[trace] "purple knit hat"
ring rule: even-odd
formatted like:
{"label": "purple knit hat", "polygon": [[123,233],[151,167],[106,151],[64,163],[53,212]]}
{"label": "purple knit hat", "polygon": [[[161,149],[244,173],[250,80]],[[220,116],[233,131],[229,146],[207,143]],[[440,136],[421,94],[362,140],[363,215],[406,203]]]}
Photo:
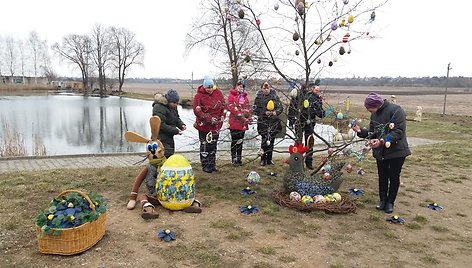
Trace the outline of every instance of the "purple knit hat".
{"label": "purple knit hat", "polygon": [[375,109],[379,108],[383,105],[384,101],[380,95],[374,92],[370,92],[372,93],[369,93],[365,100],[364,104],[367,109],[371,109],[371,108]]}

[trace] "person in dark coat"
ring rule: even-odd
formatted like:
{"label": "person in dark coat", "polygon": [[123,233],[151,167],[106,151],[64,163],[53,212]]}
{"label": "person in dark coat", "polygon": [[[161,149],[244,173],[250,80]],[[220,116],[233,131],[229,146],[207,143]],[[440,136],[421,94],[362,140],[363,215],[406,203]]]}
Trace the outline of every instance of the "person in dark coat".
{"label": "person in dark coat", "polygon": [[[320,89],[316,82],[310,82],[308,92],[303,86],[301,92],[291,99],[288,115],[289,127],[295,127],[295,133],[301,132],[304,136],[305,144],[308,144],[308,138],[314,133],[314,129],[316,122],[316,117],[323,118],[324,116],[324,111],[322,105],[322,100],[319,95]],[[305,163],[307,168],[313,170],[313,150],[311,147],[305,157]],[[307,107],[305,107],[305,100],[307,100]]]}
{"label": "person in dark coat", "polygon": [[254,102],[253,110],[254,114],[258,116],[257,123],[257,127],[258,133],[261,137],[261,166],[270,165],[274,165],[272,159],[275,137],[281,129],[281,121],[279,117],[283,110],[283,106],[275,90],[271,88],[269,84],[266,82],[261,85],[261,90],[258,91]]}
{"label": "person in dark coat", "polygon": [[400,173],[406,157],[411,154],[407,141],[406,130],[406,113],[400,106],[389,102],[376,93],[370,93],[365,100],[364,105],[371,114],[369,129],[361,128],[354,123],[351,128],[356,132],[358,137],[370,139],[370,145],[372,149],[374,158],[376,159],[379,179],[379,193],[380,201],[376,208],[380,210],[384,210],[387,213],[393,213],[394,204],[398,191],[400,183]]}
{"label": "person in dark coat", "polygon": [[216,161],[217,144],[219,136],[219,132],[223,124],[225,117],[226,102],[224,97],[220,90],[214,87],[213,79],[209,76],[205,76],[203,84],[199,86],[197,92],[194,97],[193,109],[196,119],[194,126],[199,131],[200,151],[200,159],[203,171],[208,173],[217,172]]}
{"label": "person in dark coat", "polygon": [[168,158],[175,153],[175,148],[174,135],[182,135],[183,131],[187,128],[180,118],[177,108],[179,100],[179,96],[176,90],[171,89],[164,95],[158,93],[154,96],[155,100],[153,104],[153,109],[152,116],[158,116],[161,120],[159,135],[158,139],[161,141],[165,149],[165,157]]}

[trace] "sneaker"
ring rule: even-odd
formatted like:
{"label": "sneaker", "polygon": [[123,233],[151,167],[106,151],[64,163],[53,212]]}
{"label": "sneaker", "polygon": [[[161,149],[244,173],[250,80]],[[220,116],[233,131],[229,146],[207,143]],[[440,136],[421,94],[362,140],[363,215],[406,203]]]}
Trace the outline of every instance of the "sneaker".
{"label": "sneaker", "polygon": [[271,161],[267,161],[267,165],[275,165],[275,163],[274,162],[270,160]]}

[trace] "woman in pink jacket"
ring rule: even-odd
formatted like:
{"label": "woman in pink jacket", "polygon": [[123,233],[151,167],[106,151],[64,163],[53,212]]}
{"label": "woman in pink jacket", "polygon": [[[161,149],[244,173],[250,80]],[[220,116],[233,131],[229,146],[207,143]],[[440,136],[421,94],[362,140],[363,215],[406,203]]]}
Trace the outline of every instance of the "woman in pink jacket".
{"label": "woman in pink jacket", "polygon": [[219,136],[219,132],[222,126],[225,116],[225,110],[226,106],[225,99],[221,91],[214,86],[213,79],[206,75],[202,85],[200,85],[195,96],[194,95],[193,109],[196,119],[194,126],[199,132],[200,150],[200,158],[203,171],[209,173],[216,171],[216,158],[217,144]]}
{"label": "woman in pink jacket", "polygon": [[242,165],[242,152],[244,136],[249,124],[251,123],[252,113],[248,98],[247,93],[244,89],[243,84],[240,80],[235,89],[231,89],[228,96],[228,108],[230,112],[229,119],[229,127],[231,135],[231,150],[232,162],[233,166],[238,166]]}

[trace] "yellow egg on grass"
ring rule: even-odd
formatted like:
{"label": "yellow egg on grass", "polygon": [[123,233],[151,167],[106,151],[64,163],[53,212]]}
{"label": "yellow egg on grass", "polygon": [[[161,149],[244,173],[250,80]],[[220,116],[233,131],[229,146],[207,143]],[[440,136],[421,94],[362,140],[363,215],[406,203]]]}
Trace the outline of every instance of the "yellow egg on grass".
{"label": "yellow egg on grass", "polygon": [[161,168],[156,183],[157,197],[162,206],[170,210],[182,210],[187,207],[191,206],[195,198],[194,174],[191,166],[187,159],[182,155],[178,154],[175,154],[168,158]]}

